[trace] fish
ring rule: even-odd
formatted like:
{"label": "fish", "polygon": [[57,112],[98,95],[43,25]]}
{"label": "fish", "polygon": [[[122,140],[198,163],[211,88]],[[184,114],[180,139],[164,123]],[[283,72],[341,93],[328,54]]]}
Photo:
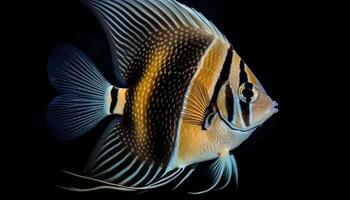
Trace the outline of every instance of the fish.
{"label": "fish", "polygon": [[201,194],[213,190],[225,188],[233,178],[238,184],[238,173],[237,164],[232,151],[249,138],[252,133],[274,114],[278,112],[277,103],[271,99],[253,72],[235,50],[233,46],[214,24],[197,11],[174,0],[84,0],[83,4],[94,13],[106,34],[113,61],[113,69],[117,84],[112,84],[105,78],[91,59],[78,48],[70,44],[62,44],[55,46],[48,59],[48,76],[51,83],[60,94],[52,100],[48,107],[47,122],[51,135],[58,140],[65,141],[77,140],[91,132],[103,119],[110,117],[110,122],[96,143],[85,169],[80,174],[64,171],[68,174],[94,182],[99,186],[88,188],[64,187],[74,191],[90,191],[102,189],[109,189],[134,192],[155,189],[177,182],[175,189],[185,182],[197,168],[198,164],[207,161],[213,161],[208,170],[213,181],[206,189],[188,193]]}

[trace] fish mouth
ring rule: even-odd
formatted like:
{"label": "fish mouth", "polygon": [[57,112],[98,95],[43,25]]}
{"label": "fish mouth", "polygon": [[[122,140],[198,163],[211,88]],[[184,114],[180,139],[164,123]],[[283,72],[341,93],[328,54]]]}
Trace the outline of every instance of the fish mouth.
{"label": "fish mouth", "polygon": [[268,112],[267,118],[266,116],[262,121],[256,123],[255,127],[260,127],[274,114],[279,112],[279,109],[277,108],[279,104],[275,101],[273,101]]}
{"label": "fish mouth", "polygon": [[277,107],[278,107],[278,103],[275,101],[273,101],[270,108],[270,113],[273,114],[277,113],[279,110]]}

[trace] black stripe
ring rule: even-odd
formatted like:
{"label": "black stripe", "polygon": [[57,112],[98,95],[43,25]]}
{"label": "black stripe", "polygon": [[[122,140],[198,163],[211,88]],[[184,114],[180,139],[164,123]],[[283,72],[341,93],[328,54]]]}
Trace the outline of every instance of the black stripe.
{"label": "black stripe", "polygon": [[246,127],[250,126],[249,117],[250,119],[250,114],[249,103],[246,103],[240,100],[240,104],[242,115],[242,117]]}
{"label": "black stripe", "polygon": [[[204,40],[196,39],[200,37],[195,34],[191,34],[187,37],[179,38],[174,41],[174,44],[178,51],[170,51],[168,56],[164,60],[164,64],[158,76],[153,77],[155,83],[148,101],[147,110],[147,119],[144,119],[146,124],[145,131],[149,140],[138,142],[135,136],[135,143],[144,148],[139,148],[138,155],[147,157],[151,160],[155,161],[155,164],[166,167],[170,160],[172,159],[175,146],[178,139],[177,132],[185,98],[186,92],[185,92],[189,87],[192,79],[198,69],[197,66],[203,56],[211,41],[209,38]],[[188,43],[185,45],[178,45],[181,44]],[[136,98],[140,97],[135,94]]]}
{"label": "black stripe", "polygon": [[253,84],[249,82],[246,82],[245,84],[245,88],[249,89],[250,90],[254,89],[253,88]]}
{"label": "black stripe", "polygon": [[240,65],[240,76],[239,85],[240,85],[248,81],[248,78],[246,73],[244,69],[245,69],[245,64],[243,60],[241,58]]}
{"label": "black stripe", "polygon": [[113,87],[111,91],[111,102],[110,109],[110,113],[114,113],[113,112],[117,104],[118,98],[118,89],[115,87]]}
{"label": "black stripe", "polygon": [[233,118],[234,110],[234,100],[232,90],[229,84],[227,84],[225,89],[225,93],[226,99],[225,103],[228,116],[228,121],[231,122],[232,122]]}
{"label": "black stripe", "polygon": [[[239,85],[240,85],[244,83],[246,84],[244,85],[246,89],[252,89],[253,85],[252,84],[248,82],[248,77],[244,69],[245,69],[245,64],[243,60],[241,58],[240,65],[240,76]],[[246,127],[250,126],[250,120],[249,122],[250,114],[249,103],[248,103],[244,102],[240,100],[240,105],[242,116],[243,121]],[[248,102],[251,100],[249,99],[247,99]]]}
{"label": "black stripe", "polygon": [[246,82],[244,86],[244,90],[242,92],[245,98],[246,98],[246,102],[249,103],[251,102],[251,98],[252,98],[254,94],[253,91],[253,84],[249,82]]}
{"label": "black stripe", "polygon": [[220,75],[216,83],[212,98],[211,99],[211,104],[209,105],[215,105],[216,103],[219,91],[222,85],[228,80],[230,72],[232,60],[233,52],[233,48],[231,45],[229,49],[228,49],[224,64],[222,69],[220,73]]}

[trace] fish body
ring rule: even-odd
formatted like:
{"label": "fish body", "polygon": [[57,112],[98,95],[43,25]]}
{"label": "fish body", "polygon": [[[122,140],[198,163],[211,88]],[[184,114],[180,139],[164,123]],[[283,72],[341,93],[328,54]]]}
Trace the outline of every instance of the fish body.
{"label": "fish body", "polygon": [[[63,140],[76,139],[90,131],[100,121],[108,115],[115,116],[97,143],[85,171],[86,176],[79,176],[105,184],[98,188],[109,187],[119,190],[135,191],[156,188],[167,184],[181,175],[185,169],[194,164],[209,160],[216,159],[212,167],[218,169],[211,187],[198,193],[205,192],[217,187],[223,176],[227,177],[225,187],[233,175],[237,175],[237,167],[233,156],[229,152],[234,149],[250,136],[252,132],[273,114],[277,112],[276,106],[250,69],[239,56],[221,32],[201,14],[186,6],[171,0],[100,0],[90,0],[84,2],[98,17],[108,37],[113,59],[115,74],[123,88],[114,86],[107,81],[87,56],[75,47],[66,44],[56,47],[49,59],[49,78],[51,82],[61,94],[50,103],[48,114],[48,125],[54,137]],[[184,177],[185,180],[195,169],[191,169]]]}

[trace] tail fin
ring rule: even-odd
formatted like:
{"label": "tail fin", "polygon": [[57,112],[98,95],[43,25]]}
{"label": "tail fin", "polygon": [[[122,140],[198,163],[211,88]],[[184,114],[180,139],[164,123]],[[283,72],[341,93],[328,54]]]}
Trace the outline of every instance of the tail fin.
{"label": "tail fin", "polygon": [[56,47],[51,54],[48,64],[48,73],[49,79],[52,84],[61,94],[52,101],[48,108],[48,125],[51,132],[54,137],[61,140],[70,140],[75,139],[86,133],[94,127],[105,117],[110,114],[108,102],[108,95],[110,95],[110,91],[113,87],[102,75],[96,68],[92,61],[82,52],[71,45],[64,44]]}

